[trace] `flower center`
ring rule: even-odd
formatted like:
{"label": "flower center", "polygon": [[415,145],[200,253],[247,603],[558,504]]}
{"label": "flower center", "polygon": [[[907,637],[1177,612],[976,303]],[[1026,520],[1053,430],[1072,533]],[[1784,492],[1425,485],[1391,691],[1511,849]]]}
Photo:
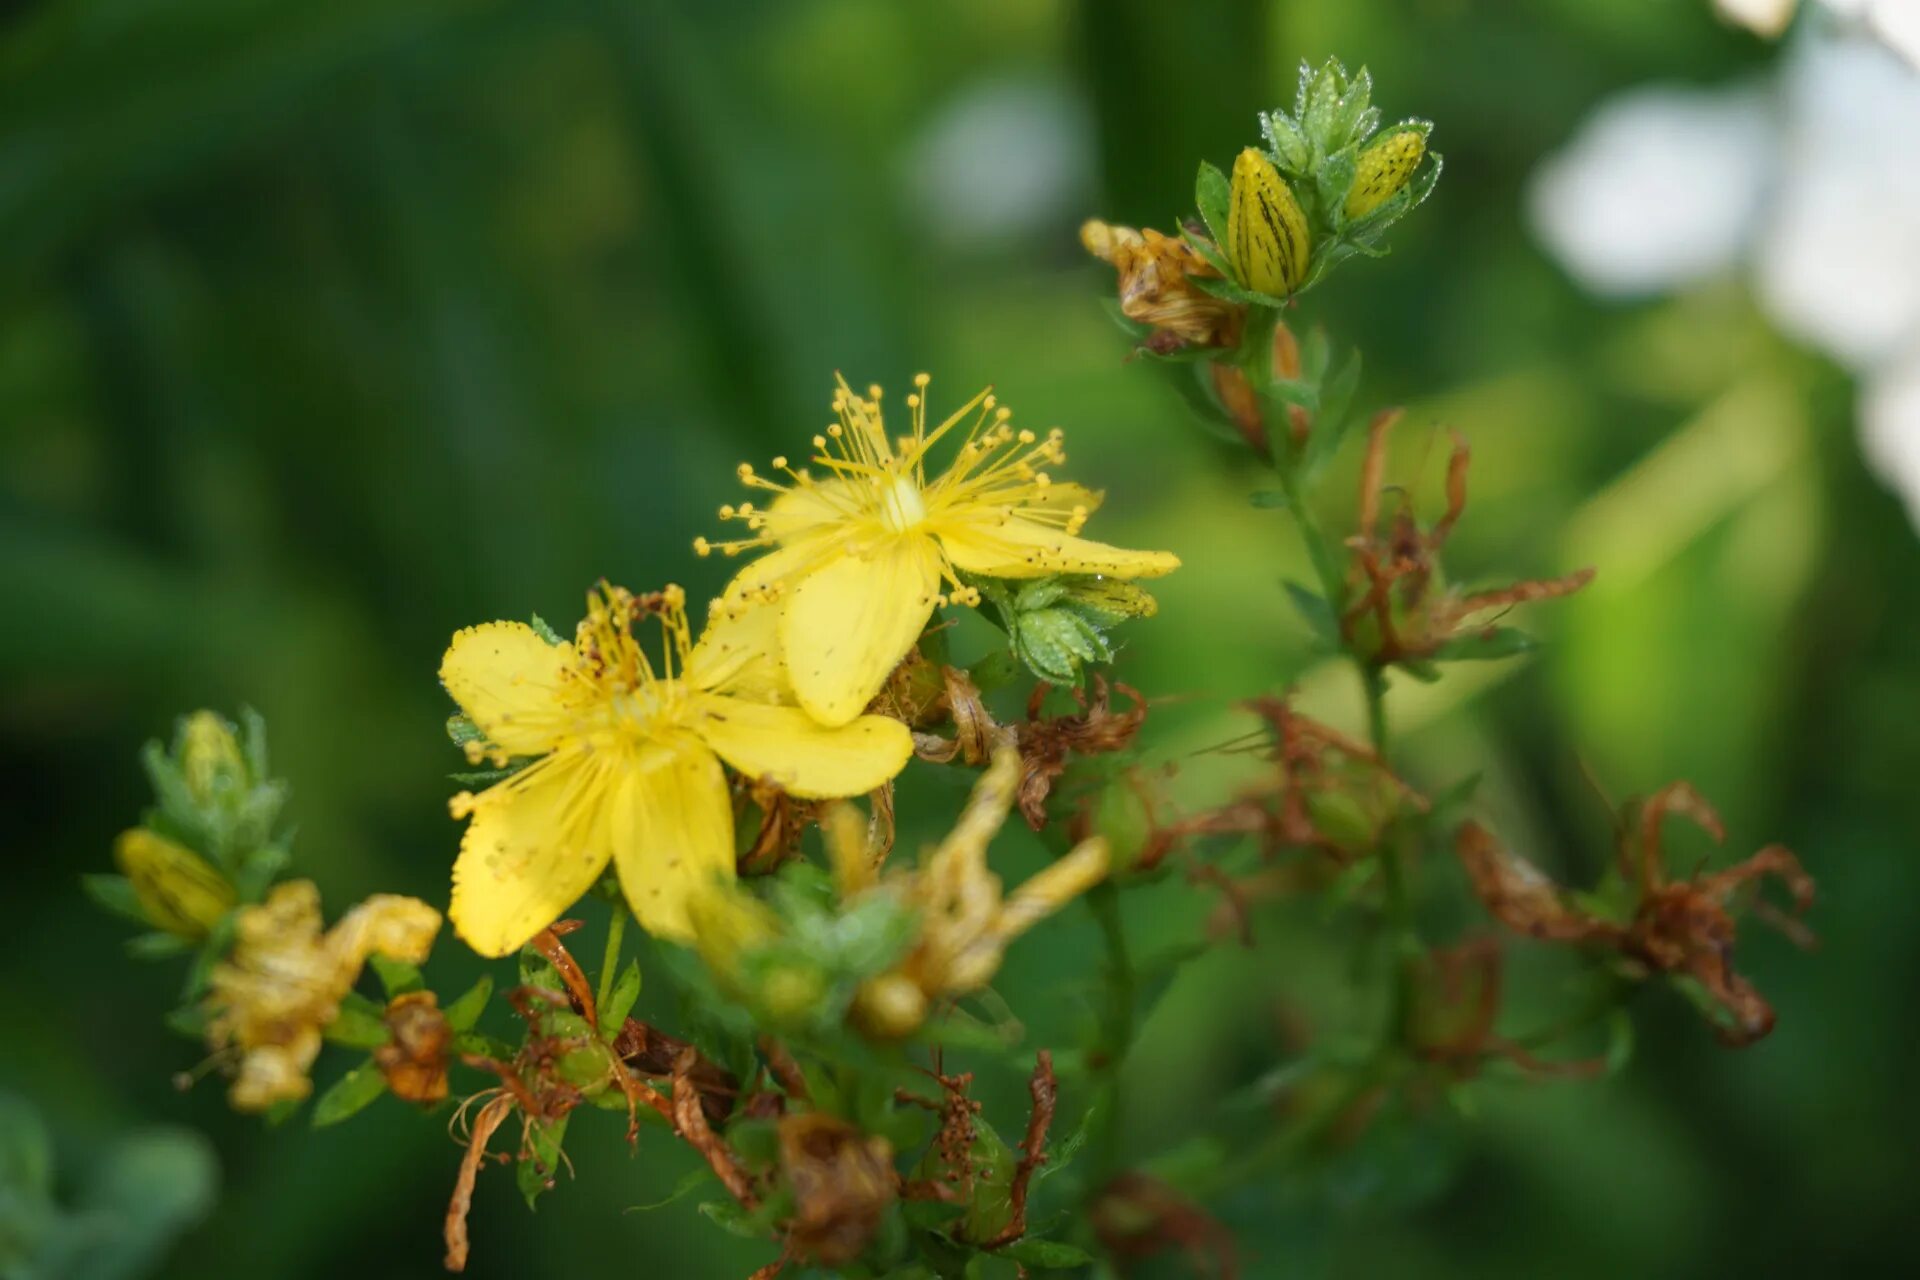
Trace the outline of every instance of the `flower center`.
{"label": "flower center", "polygon": [[919,487],[911,477],[902,474],[879,478],[881,519],[891,532],[905,532],[919,525],[927,513]]}

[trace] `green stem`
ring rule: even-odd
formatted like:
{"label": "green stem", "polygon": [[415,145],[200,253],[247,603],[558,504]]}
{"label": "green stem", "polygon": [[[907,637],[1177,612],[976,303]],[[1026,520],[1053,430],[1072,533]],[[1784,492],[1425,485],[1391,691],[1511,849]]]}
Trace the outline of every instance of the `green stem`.
{"label": "green stem", "polygon": [[619,962],[623,944],[628,911],[624,902],[613,903],[596,998],[596,1008],[604,1008],[607,1004],[618,976]]}
{"label": "green stem", "polygon": [[[1106,1019],[1096,1060],[1091,1064],[1101,1081],[1106,1109],[1100,1127],[1098,1150],[1103,1174],[1117,1172],[1120,1166],[1120,1144],[1122,1132],[1121,1071],[1133,1040],[1137,984],[1120,909],[1119,889],[1108,880],[1087,891],[1086,899],[1100,929],[1106,955],[1105,978],[1107,1001]],[[1104,1184],[1104,1177],[1095,1179],[1094,1186]]]}

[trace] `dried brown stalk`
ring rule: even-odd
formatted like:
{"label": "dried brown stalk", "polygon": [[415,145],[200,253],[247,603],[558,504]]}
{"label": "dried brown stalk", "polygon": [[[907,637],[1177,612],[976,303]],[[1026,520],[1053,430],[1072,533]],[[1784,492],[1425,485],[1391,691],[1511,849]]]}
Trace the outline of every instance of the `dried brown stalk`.
{"label": "dried brown stalk", "polygon": [[454,1272],[463,1271],[469,1257],[470,1247],[467,1223],[478,1172],[490,1139],[515,1105],[512,1097],[503,1092],[491,1098],[475,1116],[444,1222],[444,1238],[446,1245],[445,1268]]}
{"label": "dried brown stalk", "polygon": [[1050,1050],[1040,1049],[1030,1083],[1031,1109],[1028,1127],[1021,1148],[1022,1154],[1009,1185],[1011,1216],[1005,1228],[980,1247],[990,1250],[1002,1248],[1025,1236],[1027,1202],[1032,1177],[1038,1168],[1046,1162],[1045,1144],[1057,1102],[1057,1085]]}

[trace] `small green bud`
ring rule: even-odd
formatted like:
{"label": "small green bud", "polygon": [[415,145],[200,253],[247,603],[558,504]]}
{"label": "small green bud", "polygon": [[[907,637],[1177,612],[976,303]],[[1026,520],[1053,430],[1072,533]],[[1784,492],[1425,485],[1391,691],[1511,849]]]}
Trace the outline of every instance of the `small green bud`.
{"label": "small green bud", "polygon": [[248,786],[247,766],[233,728],[224,718],[209,710],[199,710],[187,717],[181,726],[179,756],[181,769],[189,794],[201,806],[210,806],[223,794],[234,794]]}

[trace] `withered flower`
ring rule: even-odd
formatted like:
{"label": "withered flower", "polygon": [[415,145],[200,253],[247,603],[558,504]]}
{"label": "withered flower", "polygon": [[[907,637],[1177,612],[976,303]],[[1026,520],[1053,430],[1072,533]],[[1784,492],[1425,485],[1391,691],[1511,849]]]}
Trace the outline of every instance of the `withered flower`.
{"label": "withered flower", "polygon": [[1125,1172],[1112,1179],[1097,1195],[1090,1211],[1091,1222],[1106,1252],[1120,1263],[1144,1260],[1175,1249],[1184,1254],[1195,1275],[1220,1280],[1237,1280],[1239,1270],[1231,1231],[1202,1208],[1164,1182],[1139,1172]]}
{"label": "withered flower", "polygon": [[[1508,850],[1484,827],[1468,821],[1459,832],[1455,848],[1483,904],[1507,927],[1542,939],[1600,946],[1615,950],[1635,968],[1692,979],[1717,1007],[1716,1031],[1723,1043],[1736,1048],[1762,1039],[1774,1026],[1775,1013],[1755,988],[1733,968],[1734,920],[1728,908],[1735,891],[1770,874],[1779,878],[1790,893],[1795,917],[1811,907],[1815,886],[1793,853],[1782,845],[1769,845],[1734,865],[1679,881],[1667,877],[1661,827],[1668,815],[1688,817],[1719,844],[1726,834],[1718,812],[1688,784],[1676,781],[1643,802],[1628,802],[1617,828],[1620,878],[1637,893],[1631,912],[1613,919],[1574,902],[1533,864]],[[1812,936],[1796,921],[1756,901],[1754,914],[1782,928],[1797,944],[1808,945]]]}
{"label": "withered flower", "polygon": [[1226,803],[1179,818],[1163,819],[1157,802],[1137,774],[1130,777],[1148,823],[1147,835],[1133,866],[1148,869],[1196,837],[1232,834],[1254,835],[1268,858],[1290,849],[1311,849],[1344,866],[1377,847],[1387,825],[1404,812],[1427,812],[1428,800],[1391,771],[1371,747],[1293,709],[1290,693],[1281,696],[1263,695],[1243,704],[1263,721],[1258,729],[1215,748],[1220,751],[1260,753],[1276,767]]}
{"label": "withered flower", "polygon": [[[1012,808],[1023,766],[1018,751],[1002,747],[997,752],[952,831],[915,870],[892,873],[863,891],[895,894],[919,912],[919,936],[896,970],[863,983],[853,1005],[853,1018],[870,1033],[888,1038],[908,1035],[920,1025],[934,999],[976,991],[992,978],[1010,941],[1106,876],[1110,862],[1109,844],[1103,837],[1091,836],[1008,895],[987,863],[987,847]],[[833,859],[845,898],[867,881],[872,863],[862,846],[833,852]],[[836,824],[827,825],[826,833],[837,845]]]}
{"label": "withered flower", "polygon": [[1416,1056],[1443,1069],[1454,1080],[1475,1077],[1489,1060],[1504,1059],[1531,1076],[1588,1076],[1604,1070],[1605,1060],[1554,1061],[1539,1059],[1524,1044],[1498,1035],[1495,1027],[1503,1000],[1504,953],[1495,939],[1479,938],[1422,955],[1414,974],[1414,997],[1407,1011],[1405,1041]]}
{"label": "withered flower", "polygon": [[237,1057],[236,1077],[228,1095],[234,1108],[246,1111],[264,1110],[279,1102],[304,1098],[312,1091],[308,1071],[320,1048],[323,1029],[336,1018],[340,1002],[356,980],[368,956],[376,952],[410,963],[424,961],[442,920],[438,912],[420,900],[396,895],[374,895],[351,910],[330,930],[323,933],[318,889],[309,881],[297,880],[276,885],[263,904],[241,908],[236,917],[236,944],[228,959],[214,968],[210,980],[208,1039],[214,1050]]}
{"label": "withered flower", "polygon": [[1163,355],[1187,347],[1232,347],[1239,341],[1247,307],[1209,293],[1192,283],[1195,278],[1219,279],[1221,274],[1181,237],[1089,220],[1081,227],[1081,242],[1090,253],[1117,268],[1119,308],[1126,317],[1154,329],[1143,345],[1147,350]]}
{"label": "withered flower", "polygon": [[1028,701],[1026,721],[1014,728],[1021,764],[1017,804],[1028,825],[1038,832],[1047,822],[1046,803],[1056,780],[1064,773],[1071,755],[1089,756],[1121,751],[1130,746],[1147,716],[1146,702],[1137,691],[1119,682],[1112,687],[1131,701],[1131,708],[1118,712],[1112,710],[1107,680],[1096,674],[1091,701],[1080,688],[1070,691],[1081,708],[1080,713],[1046,718],[1040,713],[1050,686],[1038,683]]}
{"label": "withered flower", "polygon": [[390,1041],[375,1048],[372,1055],[393,1095],[409,1102],[428,1104],[439,1102],[448,1095],[448,1060],[453,1034],[434,992],[425,990],[398,995],[387,1006],[384,1019]]}
{"label": "withered flower", "polygon": [[884,1138],[865,1134],[840,1118],[818,1112],[783,1117],[778,1123],[780,1161],[795,1201],[795,1211],[786,1229],[788,1251],[796,1258],[830,1267],[849,1263],[864,1253],[897,1191],[892,1148]]}
{"label": "withered flower", "polygon": [[1491,625],[1474,626],[1474,620],[1518,604],[1567,595],[1585,586],[1594,575],[1590,567],[1556,579],[1521,581],[1500,589],[1469,593],[1445,582],[1440,553],[1466,506],[1470,451],[1457,435],[1446,475],[1447,508],[1439,520],[1423,529],[1404,500],[1382,531],[1380,518],[1388,437],[1402,415],[1398,409],[1381,413],[1372,422],[1361,478],[1358,532],[1347,544],[1354,553],[1347,607],[1339,623],[1347,647],[1377,668],[1397,663],[1418,665],[1435,658],[1499,656],[1500,631]]}

